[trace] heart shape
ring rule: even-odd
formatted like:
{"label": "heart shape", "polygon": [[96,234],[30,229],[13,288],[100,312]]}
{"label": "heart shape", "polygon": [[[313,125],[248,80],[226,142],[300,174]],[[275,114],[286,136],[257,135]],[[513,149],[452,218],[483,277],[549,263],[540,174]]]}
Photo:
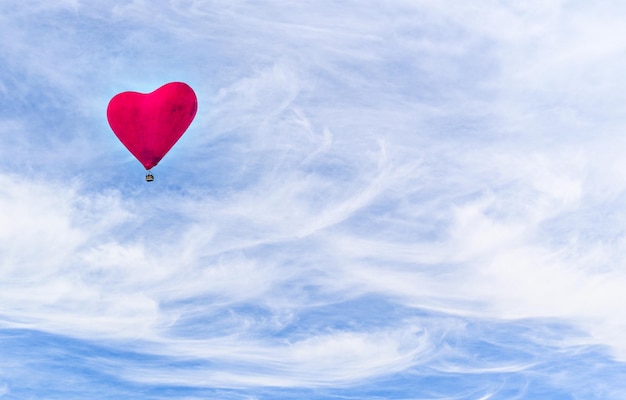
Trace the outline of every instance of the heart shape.
{"label": "heart shape", "polygon": [[107,109],[107,117],[110,127],[121,142],[141,163],[148,170],[157,165],[165,155],[181,137],[193,120],[197,111],[197,98],[191,87],[181,82],[173,82],[164,85],[150,93],[127,92],[119,93],[110,100]]}

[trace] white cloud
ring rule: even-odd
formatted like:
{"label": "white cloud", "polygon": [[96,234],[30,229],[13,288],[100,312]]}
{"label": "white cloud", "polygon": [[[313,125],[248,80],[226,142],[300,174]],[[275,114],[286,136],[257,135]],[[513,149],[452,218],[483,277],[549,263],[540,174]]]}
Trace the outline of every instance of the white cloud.
{"label": "white cloud", "polygon": [[[370,296],[411,311],[432,310],[458,318],[509,321],[519,318],[560,319],[588,331],[590,338],[564,336],[558,345],[599,343],[609,345],[622,360],[626,355],[622,315],[624,224],[623,97],[622,6],[533,1],[515,5],[494,1],[472,3],[423,1],[389,5],[356,3],[231,2],[181,1],[152,4],[140,0],[101,8],[78,1],[2,14],[1,35],[14,39],[2,43],[0,94],[17,99],[0,111],[0,311],[4,327],[24,327],[87,339],[184,362],[217,363],[211,368],[148,367],[107,360],[110,373],[145,384],[306,387],[350,385],[445,358],[438,335],[464,333],[463,323],[431,324],[400,318],[369,325],[334,326],[336,314],[320,316],[318,326],[305,326],[300,319],[309,311]],[[198,120],[161,166],[153,187],[129,181],[140,169],[109,132],[103,117],[107,99],[120,90],[150,91],[169,79],[194,82],[200,101]],[[492,363],[475,367],[472,374],[532,370],[533,362]],[[473,370],[468,365],[439,365],[441,373]],[[57,18],[40,25],[41,15]]]}

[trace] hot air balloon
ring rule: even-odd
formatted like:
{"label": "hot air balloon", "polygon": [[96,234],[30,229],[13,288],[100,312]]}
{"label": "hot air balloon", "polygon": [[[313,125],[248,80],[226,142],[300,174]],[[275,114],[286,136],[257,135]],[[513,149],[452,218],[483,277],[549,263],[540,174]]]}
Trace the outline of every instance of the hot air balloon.
{"label": "hot air balloon", "polygon": [[146,170],[146,182],[154,181],[151,171],[180,138],[189,126],[194,118],[197,111],[197,98],[191,87],[181,82],[173,82],[164,85],[151,93],[125,92],[115,95],[110,101],[107,108],[107,119],[112,130],[125,147],[136,157]]}

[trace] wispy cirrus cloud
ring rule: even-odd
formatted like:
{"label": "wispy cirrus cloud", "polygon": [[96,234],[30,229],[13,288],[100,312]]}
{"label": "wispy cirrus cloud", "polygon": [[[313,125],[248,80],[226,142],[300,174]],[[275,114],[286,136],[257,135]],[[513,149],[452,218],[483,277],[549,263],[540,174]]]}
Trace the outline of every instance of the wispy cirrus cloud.
{"label": "wispy cirrus cloud", "polygon": [[[511,398],[552,397],[619,398],[624,392],[622,292],[623,205],[621,79],[620,6],[533,2],[513,6],[493,0],[465,5],[427,1],[386,5],[355,3],[232,2],[226,5],[203,1],[119,2],[99,6],[74,1],[23,7],[6,3],[0,15],[1,36],[14,38],[0,43],[0,310],[0,397],[149,398],[178,397],[199,398]],[[106,127],[104,111],[111,95],[124,90],[150,91],[174,79],[189,82],[199,95],[199,114],[188,132],[156,170],[156,185],[143,185],[141,169]],[[74,390],[49,384],[62,376],[73,378]]]}

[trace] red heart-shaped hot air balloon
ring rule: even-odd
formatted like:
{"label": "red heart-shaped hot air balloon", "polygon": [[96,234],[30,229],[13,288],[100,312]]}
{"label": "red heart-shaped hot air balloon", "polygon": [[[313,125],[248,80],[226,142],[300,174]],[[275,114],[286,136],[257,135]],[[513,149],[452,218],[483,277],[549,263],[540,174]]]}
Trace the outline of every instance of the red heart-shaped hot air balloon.
{"label": "red heart-shaped hot air balloon", "polygon": [[187,84],[179,82],[172,82],[165,85],[148,94],[133,92],[124,92],[116,95],[110,100],[107,110],[107,119],[114,133],[124,145],[141,163],[148,170],[157,165],[165,155],[179,139],[190,125],[197,111],[197,99],[195,93]]}

